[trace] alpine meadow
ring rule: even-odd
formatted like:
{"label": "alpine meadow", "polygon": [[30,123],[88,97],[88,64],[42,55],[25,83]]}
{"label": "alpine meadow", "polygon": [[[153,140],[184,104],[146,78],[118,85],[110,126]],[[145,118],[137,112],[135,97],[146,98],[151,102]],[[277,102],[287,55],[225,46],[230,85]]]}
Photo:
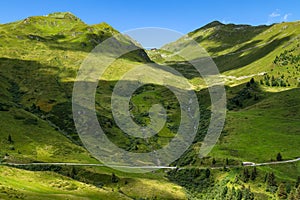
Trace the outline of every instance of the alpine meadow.
{"label": "alpine meadow", "polygon": [[[300,21],[286,22],[254,26],[213,21],[160,48],[145,49],[133,38],[118,31],[107,23],[89,25],[70,12],[56,12],[42,16],[34,16],[13,22],[0,24],[0,195],[0,199],[132,199],[138,200],[163,199],[252,200],[279,199],[300,200]],[[149,84],[147,79],[119,81],[123,75],[141,65],[157,66],[153,76],[165,76],[175,82],[181,80],[165,67],[169,67],[181,73],[187,81],[198,100],[200,116],[199,125],[192,143],[182,155],[167,166],[157,161],[158,169],[148,173],[126,172],[109,167],[94,156],[86,147],[79,134],[73,118],[72,105],[73,88],[79,68],[92,50],[107,39],[116,35],[115,46],[129,46],[137,49],[118,57],[104,72],[95,91],[95,108],[98,121],[108,139],[115,145],[126,151],[138,154],[156,151],[167,146],[177,135],[183,113],[177,97],[168,87],[156,84]],[[208,85],[191,63],[180,56],[180,52],[188,52],[192,59],[197,60],[199,56],[188,43],[187,36],[206,50],[218,68],[226,93],[226,119],[221,134],[211,152],[203,157],[199,157],[199,151],[207,134],[212,117],[213,106]],[[124,85],[146,83],[133,92],[129,104],[129,113],[132,119],[138,126],[145,127],[152,123],[153,105],[160,104],[165,110],[166,119],[160,130],[154,135],[148,138],[135,137],[124,132],[116,121],[112,109],[112,98],[115,86],[119,84]]]}

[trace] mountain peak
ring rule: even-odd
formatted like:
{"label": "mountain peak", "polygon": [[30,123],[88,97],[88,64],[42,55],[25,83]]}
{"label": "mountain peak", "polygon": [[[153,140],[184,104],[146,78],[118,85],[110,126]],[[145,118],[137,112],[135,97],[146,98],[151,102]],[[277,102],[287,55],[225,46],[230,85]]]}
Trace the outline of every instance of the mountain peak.
{"label": "mountain peak", "polygon": [[211,22],[205,25],[203,28],[210,28],[218,26],[224,25],[224,24],[218,21],[214,21],[212,22]]}
{"label": "mountain peak", "polygon": [[66,26],[69,26],[79,24],[85,24],[82,20],[70,12],[54,12],[56,13],[51,13],[47,15],[41,16],[35,16],[27,17],[26,19],[22,20],[22,24],[32,25],[39,24],[45,26],[49,26],[53,27],[55,26],[59,26],[63,28],[65,25],[63,24],[69,24]]}
{"label": "mountain peak", "polygon": [[198,32],[198,31],[207,29],[216,27],[225,25],[219,21],[215,20],[216,21],[213,21],[200,28],[197,29],[189,33],[188,34],[188,35],[192,35]]}
{"label": "mountain peak", "polygon": [[49,17],[60,19],[71,19],[77,21],[82,21],[79,18],[72,13],[70,12],[53,12],[55,13],[51,13],[46,16]]}

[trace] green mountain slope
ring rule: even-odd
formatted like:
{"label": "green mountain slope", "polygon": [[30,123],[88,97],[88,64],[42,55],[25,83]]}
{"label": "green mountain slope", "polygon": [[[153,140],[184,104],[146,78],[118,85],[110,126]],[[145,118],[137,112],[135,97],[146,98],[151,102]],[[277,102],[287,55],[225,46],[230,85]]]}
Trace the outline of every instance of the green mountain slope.
{"label": "green mountain slope", "polygon": [[[299,102],[300,98],[299,79],[300,75],[299,66],[299,46],[300,22],[294,22],[284,23],[267,26],[257,26],[226,24],[218,22],[213,22],[201,28],[186,34],[204,48],[213,59],[220,71],[220,77],[224,79],[226,88],[228,109],[225,126],[220,139],[210,154],[202,160],[197,157],[201,143],[201,139],[197,140],[191,147],[178,161],[177,165],[189,166],[216,167],[237,166],[246,161],[259,163],[276,161],[279,152],[284,160],[299,158],[299,132],[300,128],[299,119]],[[276,198],[276,191],[281,181],[291,184],[295,183],[299,169],[299,164],[292,164],[286,168],[274,165],[269,167],[259,167],[261,177],[256,180],[249,181],[245,179],[245,172],[232,170],[228,173],[224,170],[218,179],[222,190],[226,187],[231,194],[230,188],[238,189],[238,185],[245,184],[244,188],[250,186],[257,199]],[[160,49],[148,51],[149,56],[155,61],[172,67],[184,74],[199,92],[200,105],[207,105],[211,102],[204,96],[209,95],[203,80],[194,68],[177,54],[181,52],[190,52],[190,56],[195,59],[200,55],[193,54],[192,47],[187,45],[189,41],[185,36],[174,42],[166,45]],[[280,182],[271,190],[262,177],[273,171]],[[198,197],[210,199],[219,194],[216,186],[213,190],[201,188],[197,193],[203,194],[210,190],[213,196]],[[187,179],[174,175],[176,181],[193,191],[197,184],[190,188]],[[194,172],[188,174],[184,176],[194,176]],[[241,183],[236,182],[241,179]],[[221,199],[226,197],[216,197]],[[228,182],[224,182],[227,178]]]}
{"label": "green mountain slope", "polygon": [[[298,59],[299,55],[299,42],[300,26],[299,22],[295,22],[276,24],[269,26],[250,26],[246,25],[222,24],[218,22],[213,22],[188,34],[188,36],[192,38],[205,48],[215,61],[225,81],[226,85],[231,86],[227,89],[228,103],[228,108],[235,111],[228,112],[227,121],[224,131],[224,139],[221,139],[220,146],[216,147],[224,153],[222,157],[235,155],[236,158],[244,160],[260,161],[274,159],[274,152],[286,152],[286,156],[290,159],[299,156],[297,152],[299,144],[297,141],[300,126],[298,117],[299,111],[299,103],[300,98],[299,91],[300,64]],[[173,50],[182,46],[184,47],[184,39],[178,39],[180,40],[162,47],[166,50]],[[251,77],[256,81],[255,85],[249,84]],[[239,153],[240,150],[245,153]]]}
{"label": "green mountain slope", "polygon": [[[1,117],[0,150],[1,162],[25,163],[32,162],[63,162],[86,163],[99,163],[82,146],[74,126],[71,101],[73,85],[78,69],[84,59],[95,46],[107,38],[118,32],[105,23],[89,26],[70,13],[56,13],[46,16],[31,17],[14,23],[0,25],[1,36],[0,41],[0,109]],[[28,169],[41,172],[35,173],[4,167],[0,167],[2,171],[6,171],[10,173],[1,173],[1,186],[0,197],[6,199],[18,198],[33,199],[55,199],[76,198],[81,199],[85,198],[92,199],[130,199],[142,197],[164,199],[186,199],[182,188],[170,182],[161,174],[146,176],[142,175],[122,174],[106,168],[97,168],[90,170],[86,167],[76,167],[76,172],[69,167],[33,167]],[[117,78],[121,75],[121,71],[125,72],[133,67],[150,61],[144,50],[139,49],[118,59],[114,65],[114,75],[105,75],[106,79],[98,84],[104,84],[104,92],[108,95]],[[110,102],[106,103],[104,94],[96,101],[101,108],[109,107]],[[124,140],[118,139],[123,133],[117,130],[115,141],[124,146]],[[117,42],[124,42],[129,45],[133,44],[129,38],[121,36]],[[118,177],[117,181],[112,182],[113,172]],[[46,179],[43,185],[37,186],[42,179]],[[28,180],[31,184],[26,187],[22,187]],[[103,112],[99,117],[105,117],[107,113]],[[108,120],[103,120],[106,125]],[[49,173],[43,171],[54,171]],[[135,144],[130,144],[129,148]]]}
{"label": "green mountain slope", "polygon": [[[286,184],[286,188],[294,192],[299,171],[299,163],[259,167],[255,168],[245,168],[240,165],[242,161],[265,162],[276,159],[276,154],[281,153],[284,160],[299,157],[299,104],[300,92],[299,87],[299,42],[300,26],[299,22],[275,24],[270,26],[226,25],[219,22],[213,22],[188,34],[192,38],[207,50],[221,71],[220,77],[224,78],[226,86],[228,109],[228,115],[225,127],[219,142],[207,157],[200,159],[198,153],[209,124],[211,112],[209,94],[197,72],[176,53],[190,48],[182,38],[155,51],[136,50],[117,59],[105,72],[98,83],[95,106],[100,124],[110,140],[123,149],[133,152],[147,152],[162,148],[170,142],[178,130],[180,119],[180,108],[176,96],[166,88],[155,84],[148,84],[136,90],[130,102],[130,115],[138,125],[144,126],[150,123],[149,110],[153,104],[161,103],[167,109],[167,121],[159,133],[148,140],[127,135],[117,126],[111,111],[111,97],[114,87],[122,75],[136,66],[154,61],[161,64],[150,69],[167,77],[179,79],[164,69],[162,65],[169,65],[187,77],[197,95],[202,116],[199,129],[192,145],[181,157],[172,164],[183,168],[166,172],[161,170],[155,173],[141,174],[124,173],[105,168],[58,166],[21,166],[19,170],[11,167],[0,166],[0,198],[51,199],[78,198],[99,199],[136,199],[140,198],[151,199],[227,199],[240,194],[246,199],[254,194],[257,199],[275,198],[280,184]],[[106,24],[88,25],[70,13],[54,13],[47,16],[30,17],[17,22],[0,25],[0,127],[0,154],[2,162],[26,163],[31,162],[57,162],[98,163],[82,145],[75,128],[72,113],[72,89],[79,67],[90,51],[98,44],[119,32]],[[129,37],[119,36],[117,44],[135,45]],[[121,82],[124,87],[131,83],[148,81],[127,79]],[[23,187],[28,179],[31,184]],[[191,56],[198,57],[194,52],[190,52]],[[276,184],[274,182],[272,173],[275,173]],[[46,180],[42,185],[38,185],[41,180]]]}
{"label": "green mountain slope", "polygon": [[[228,84],[233,85],[248,82],[252,76],[259,80],[264,79],[263,74],[269,74],[269,80],[273,75],[279,82],[283,79],[282,85],[296,88],[300,80],[296,80],[299,76],[299,63],[296,57],[299,53],[300,22],[292,22],[275,24],[268,26],[252,26],[246,25],[224,24],[217,22],[213,22],[186,35],[198,43],[208,52],[215,62]],[[183,59],[177,56],[176,52],[189,51],[188,41],[183,37],[172,43],[165,45],[157,54],[149,51],[149,55],[155,60],[173,65],[180,70],[182,64],[178,64],[178,62],[182,63]],[[289,63],[290,66],[285,65],[287,61],[283,63],[285,68],[279,68],[275,61],[276,57],[287,59],[288,53],[290,57],[294,56],[293,63]],[[200,55],[193,55],[191,51],[191,57],[196,58]],[[195,84],[200,81],[194,80],[190,80]],[[286,78],[281,78],[282,74]]]}

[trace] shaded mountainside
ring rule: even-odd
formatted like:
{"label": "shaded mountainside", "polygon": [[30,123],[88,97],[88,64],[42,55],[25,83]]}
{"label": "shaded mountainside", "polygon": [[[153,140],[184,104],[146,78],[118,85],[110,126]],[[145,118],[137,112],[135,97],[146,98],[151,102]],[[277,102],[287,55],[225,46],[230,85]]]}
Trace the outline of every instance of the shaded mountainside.
{"label": "shaded mountainside", "polygon": [[[55,13],[47,16],[39,17],[30,17],[20,21],[8,24],[1,25],[0,29],[1,35],[0,39],[1,49],[1,85],[4,86],[1,90],[1,97],[3,106],[6,107],[13,103],[29,111],[33,110],[42,117],[48,119],[65,132],[69,133],[70,137],[77,137],[73,132],[75,131],[72,125],[71,112],[71,96],[73,84],[78,69],[81,63],[87,55],[97,44],[110,37],[118,32],[105,23],[89,26],[73,15],[69,13]],[[141,49],[124,56],[123,61],[131,63],[148,62],[150,61],[146,53]],[[118,41],[124,43],[133,44],[131,41],[124,37]],[[60,118],[64,119],[69,118],[65,122]]]}
{"label": "shaded mountainside", "polygon": [[[201,28],[187,34],[187,36],[191,38],[197,42],[212,56],[220,71],[227,75],[236,76],[242,76],[249,75],[270,70],[270,66],[275,58],[285,51],[297,48],[299,43],[300,27],[300,22],[291,22],[269,25],[271,26],[254,26],[246,25],[224,24],[217,22],[213,22]],[[178,40],[172,43],[166,45],[161,49],[168,51],[175,52],[190,48],[186,44],[187,42],[184,36]],[[180,60],[176,55],[170,54],[171,55],[166,54],[164,57],[166,61],[172,62],[172,60]],[[198,55],[194,55],[195,59]]]}

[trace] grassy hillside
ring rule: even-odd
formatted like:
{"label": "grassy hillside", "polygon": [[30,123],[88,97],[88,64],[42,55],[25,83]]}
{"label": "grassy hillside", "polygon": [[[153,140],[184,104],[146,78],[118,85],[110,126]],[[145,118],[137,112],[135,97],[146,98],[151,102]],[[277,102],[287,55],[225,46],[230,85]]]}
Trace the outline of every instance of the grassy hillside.
{"label": "grassy hillside", "polygon": [[[225,128],[219,141],[213,150],[207,157],[200,159],[198,153],[210,121],[211,103],[206,86],[195,70],[178,56],[176,52],[190,49],[183,38],[160,49],[146,52],[140,49],[125,55],[115,61],[99,80],[95,105],[100,124],[110,140],[121,148],[131,152],[149,152],[166,146],[177,133],[180,120],[180,108],[176,96],[165,87],[153,84],[147,84],[135,91],[130,102],[130,115],[137,124],[145,126],[150,123],[149,110],[153,104],[161,103],[166,110],[167,122],[159,133],[147,140],[127,135],[117,125],[111,113],[111,97],[114,87],[123,74],[139,65],[151,62],[150,58],[160,64],[149,68],[154,77],[156,73],[175,81],[182,80],[165,70],[161,65],[169,65],[187,77],[198,97],[201,114],[200,126],[192,145],[181,157],[172,164],[184,168],[166,172],[162,171],[145,174],[133,174],[120,172],[107,168],[56,166],[33,166],[16,168],[0,166],[0,198],[49,199],[86,199],[207,199],[229,199],[241,195],[245,199],[251,199],[252,195],[257,199],[276,198],[281,184],[285,184],[286,190],[296,192],[295,188],[299,171],[299,163],[258,167],[255,173],[253,168],[242,168],[241,161],[264,162],[277,159],[277,154],[281,153],[284,160],[299,157],[299,111],[300,96],[299,83],[299,44],[300,22],[275,24],[270,26],[227,25],[217,22],[213,22],[188,34],[209,52],[216,63],[226,84],[228,111]],[[54,13],[47,16],[36,16],[12,23],[0,25],[0,152],[1,162],[27,163],[32,162],[55,162],[100,163],[83,148],[75,128],[72,115],[72,91],[77,71],[89,52],[98,44],[118,32],[107,24],[88,25],[70,13]],[[127,78],[121,82],[124,87],[131,83],[148,81],[141,76],[139,80]],[[130,38],[120,36],[117,40],[118,44],[134,45]],[[276,182],[271,178],[275,173]]]}
{"label": "grassy hillside", "polygon": [[[295,88],[298,84],[299,71],[298,66],[299,64],[297,59],[287,61],[287,57],[298,56],[299,46],[300,22],[292,22],[275,24],[268,26],[252,26],[246,25],[224,24],[217,22],[213,22],[205,26],[189,33],[186,35],[198,43],[206,50],[216,63],[227,84],[231,85],[235,85],[249,81],[251,77],[256,77],[256,79],[262,79],[264,74],[269,74],[269,79],[273,76],[279,80],[282,75],[285,75],[283,86]],[[172,43],[166,45],[156,52],[148,52],[152,59],[162,63],[167,63],[177,68],[190,68],[186,62],[175,53],[178,52],[185,52],[189,51],[190,46],[187,46],[188,41],[183,37]],[[191,77],[191,82],[195,84],[199,83],[195,75]],[[200,56],[191,54],[192,57],[196,58]],[[279,68],[278,66],[284,64],[284,67]],[[286,60],[284,63],[282,59]]]}
{"label": "grassy hillside", "polygon": [[[27,163],[32,162],[63,162],[86,163],[99,163],[82,146],[75,129],[72,114],[71,94],[77,71],[84,59],[95,46],[107,38],[118,32],[105,23],[89,26],[70,13],[56,13],[46,16],[31,17],[14,23],[0,25],[1,38],[0,36],[0,58],[0,116],[1,120],[0,149],[1,162]],[[146,176],[140,175],[122,174],[106,168],[89,170],[85,167],[76,167],[76,173],[67,167],[25,168],[39,172],[31,172],[19,169],[1,167],[1,171],[7,171],[7,173],[1,173],[1,198],[8,199],[16,198],[35,199],[63,199],[67,198],[90,199],[130,199],[142,197],[164,199],[185,199],[185,194],[182,188],[168,181],[163,174]],[[101,92],[109,96],[118,77],[135,66],[150,61],[143,50],[137,50],[120,58],[114,65],[113,75],[108,71],[101,83],[107,82]],[[97,104],[99,108],[99,119],[105,119],[108,112],[104,112],[103,108],[109,108],[110,102],[105,101],[105,95],[100,95]],[[122,146],[128,144],[128,140],[120,130],[115,128],[114,141]],[[112,182],[112,173],[115,173],[120,181]],[[119,42],[131,43],[129,38],[120,38]],[[134,147],[140,149],[141,144],[137,147],[130,141],[126,148]],[[169,130],[165,130],[165,135],[171,134]],[[109,129],[109,134],[114,133]],[[43,179],[43,185],[39,184]],[[138,97],[136,104],[140,101]],[[29,180],[30,184],[26,184]]]}
{"label": "grassy hillside", "polygon": [[[299,37],[300,31],[299,22],[284,23],[267,26],[257,26],[226,24],[218,22],[213,22],[201,28],[187,34],[198,43],[210,54],[220,70],[220,77],[224,79],[226,88],[228,109],[225,126],[219,141],[210,154],[204,159],[197,158],[201,144],[201,137],[196,140],[189,150],[178,160],[177,164],[183,166],[214,167],[239,166],[244,160],[258,163],[276,161],[279,152],[284,160],[299,158],[299,132],[300,128],[299,119],[299,102],[300,98],[299,81]],[[249,182],[244,180],[243,171],[236,171],[232,169],[226,169],[219,173],[219,178],[213,177],[218,184],[211,188],[202,188],[195,192],[199,182],[189,187],[188,180],[180,177],[188,176],[194,177],[195,172],[189,172],[185,175],[179,176],[174,174],[170,176],[189,189],[192,193],[201,194],[198,198],[203,199],[207,198],[226,199],[220,196],[225,187],[229,199],[233,188],[238,189],[237,183],[223,183],[227,179],[235,182],[237,178],[243,182],[246,189],[249,185],[256,199],[274,199],[278,198],[276,193],[280,184],[286,182],[285,186],[294,184],[299,174],[299,164],[287,164],[287,167],[274,165],[266,167],[257,167],[257,170],[262,171],[262,177]],[[209,99],[203,97],[209,94],[202,79],[195,69],[176,53],[191,51],[192,47],[187,45],[189,41],[184,38],[166,45],[162,49],[148,51],[148,55],[155,61],[164,65],[168,65],[183,73],[198,92],[201,98],[200,105],[210,104]],[[266,182],[263,177],[273,171],[278,180],[272,189]],[[199,179],[207,184],[212,180],[203,178],[201,175],[195,179]],[[205,191],[209,191],[214,195],[205,197]],[[201,126],[203,133],[207,127]],[[190,56],[198,57],[191,52]]]}
{"label": "grassy hillside", "polygon": [[[220,76],[224,79],[226,87],[228,112],[221,140],[210,155],[212,157],[218,157],[222,160],[226,158],[243,161],[247,160],[260,162],[275,159],[278,152],[284,152],[287,160],[298,156],[299,143],[297,141],[300,124],[298,123],[299,107],[297,103],[300,99],[299,90],[299,44],[298,39],[300,32],[299,22],[294,22],[275,24],[268,26],[257,26],[225,24],[215,21],[186,35],[193,39],[207,51],[212,56],[220,71]],[[185,75],[199,92],[202,98],[209,93],[205,90],[200,90],[206,86],[200,76],[193,67],[175,53],[189,50],[188,41],[183,37],[178,40],[165,46],[158,50],[148,51],[149,56],[157,62],[173,67]],[[194,158],[201,144],[201,140],[195,143],[190,152],[186,154],[186,159],[181,158],[181,162],[188,164],[191,161],[197,164],[205,162]],[[200,103],[205,105],[210,101],[204,99]]]}
{"label": "grassy hillside", "polygon": [[[142,197],[152,199],[156,198],[161,199],[185,199],[185,194],[182,188],[174,184],[168,182],[156,176],[156,180],[152,178],[142,177],[132,177],[128,175],[124,178],[118,175],[117,177],[118,181],[113,183],[111,180],[111,174],[108,174],[107,169],[106,172],[93,169],[83,170],[77,169],[76,176],[72,178],[49,171],[45,172],[35,171],[28,171],[7,167],[0,166],[0,198],[7,199],[64,199],[68,198],[73,199],[135,199]],[[97,181],[98,185],[95,183],[90,183],[89,180]],[[82,175],[82,179],[78,178]]]}
{"label": "grassy hillside", "polygon": [[283,155],[284,159],[291,159],[299,157],[299,133],[300,123],[299,115],[300,109],[299,105],[300,101],[299,97],[300,93],[300,89],[293,89],[291,90],[275,93],[266,94],[265,99],[255,104],[239,110],[237,111],[228,111],[227,122],[224,131],[224,133],[219,143],[214,149],[211,154],[211,156],[223,158],[226,157],[256,162],[262,162],[270,160],[276,160],[276,156],[279,152]]}

